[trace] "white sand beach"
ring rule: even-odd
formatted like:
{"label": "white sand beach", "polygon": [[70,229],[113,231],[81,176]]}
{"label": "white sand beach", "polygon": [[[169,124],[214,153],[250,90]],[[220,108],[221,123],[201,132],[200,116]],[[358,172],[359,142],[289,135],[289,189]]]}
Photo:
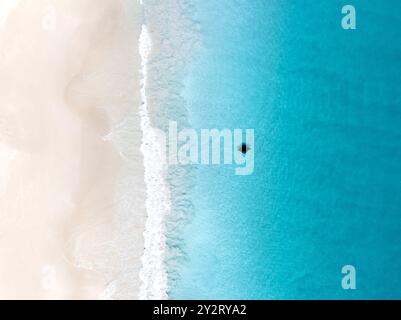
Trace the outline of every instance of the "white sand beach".
{"label": "white sand beach", "polygon": [[143,250],[143,234],[146,215],[143,159],[140,151],[141,131],[138,110],[140,103],[139,73],[140,63],[138,44],[141,27],[139,2],[127,0],[0,0],[0,299],[120,299],[137,298],[140,284],[139,275]]}

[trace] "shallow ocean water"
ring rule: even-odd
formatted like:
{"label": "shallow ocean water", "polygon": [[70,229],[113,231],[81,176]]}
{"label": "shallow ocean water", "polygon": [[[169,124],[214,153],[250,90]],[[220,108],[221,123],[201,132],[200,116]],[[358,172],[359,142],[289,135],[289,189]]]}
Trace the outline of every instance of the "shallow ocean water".
{"label": "shallow ocean water", "polygon": [[[401,2],[394,0],[350,1],[357,9],[357,29],[345,31],[341,27],[343,1],[281,0],[229,1],[193,0],[194,18],[201,27],[201,48],[188,68],[183,95],[187,104],[190,123],[196,128],[255,128],[255,172],[249,176],[235,176],[233,166],[198,166],[195,185],[188,193],[194,208],[186,226],[180,229],[185,261],[171,271],[178,275],[170,284],[169,297],[192,299],[312,299],[401,298],[401,128],[401,19],[397,16],[401,9]],[[357,290],[343,290],[341,268],[349,264],[355,266],[357,274]]]}

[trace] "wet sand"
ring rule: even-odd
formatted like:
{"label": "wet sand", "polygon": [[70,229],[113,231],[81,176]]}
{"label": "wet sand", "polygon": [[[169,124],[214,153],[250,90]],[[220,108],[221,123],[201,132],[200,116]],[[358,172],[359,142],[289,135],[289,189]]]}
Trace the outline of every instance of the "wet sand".
{"label": "wet sand", "polygon": [[139,285],[138,273],[143,246],[142,236],[145,216],[144,201],[143,162],[140,150],[141,133],[137,109],[140,103],[138,73],[140,61],[137,42],[140,30],[139,6],[136,1],[122,0],[18,0],[13,7],[2,10],[0,21],[0,299],[67,299],[136,298]]}

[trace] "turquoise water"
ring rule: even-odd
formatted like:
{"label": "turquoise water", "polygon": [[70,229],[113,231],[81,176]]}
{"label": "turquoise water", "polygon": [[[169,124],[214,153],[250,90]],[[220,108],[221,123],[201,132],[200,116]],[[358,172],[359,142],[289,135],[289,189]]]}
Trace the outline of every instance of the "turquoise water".
{"label": "turquoise water", "polygon": [[[201,27],[202,46],[187,73],[184,95],[188,105],[190,122],[196,128],[255,128],[255,172],[249,176],[235,176],[232,166],[200,166],[196,173],[196,183],[189,195],[195,207],[188,225],[182,231],[186,260],[176,271],[179,277],[170,287],[170,298],[295,299],[401,298],[401,17],[401,2],[397,0],[351,0],[357,11],[357,30],[345,31],[341,27],[343,1],[287,0],[193,0],[195,16]],[[341,267],[348,264],[354,265],[357,273],[357,290],[343,290],[341,286]]]}

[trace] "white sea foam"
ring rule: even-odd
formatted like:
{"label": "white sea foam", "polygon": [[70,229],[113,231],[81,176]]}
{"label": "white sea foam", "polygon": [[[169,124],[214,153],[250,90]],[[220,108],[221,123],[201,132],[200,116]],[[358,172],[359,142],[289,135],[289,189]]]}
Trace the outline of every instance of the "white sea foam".
{"label": "white sea foam", "polygon": [[143,135],[141,149],[144,159],[146,191],[147,196],[146,203],[147,219],[144,234],[144,252],[142,258],[142,267],[140,271],[140,278],[142,282],[139,293],[139,299],[167,299],[167,274],[165,266],[166,245],[165,224],[165,218],[171,208],[170,191],[165,180],[165,174],[167,169],[167,165],[165,157],[165,142],[161,139],[157,129],[152,127],[148,111],[146,92],[147,78],[147,65],[148,59],[151,49],[151,41],[147,27],[143,24],[139,42],[139,48],[141,59],[141,105],[139,111],[141,119],[141,127]]}

